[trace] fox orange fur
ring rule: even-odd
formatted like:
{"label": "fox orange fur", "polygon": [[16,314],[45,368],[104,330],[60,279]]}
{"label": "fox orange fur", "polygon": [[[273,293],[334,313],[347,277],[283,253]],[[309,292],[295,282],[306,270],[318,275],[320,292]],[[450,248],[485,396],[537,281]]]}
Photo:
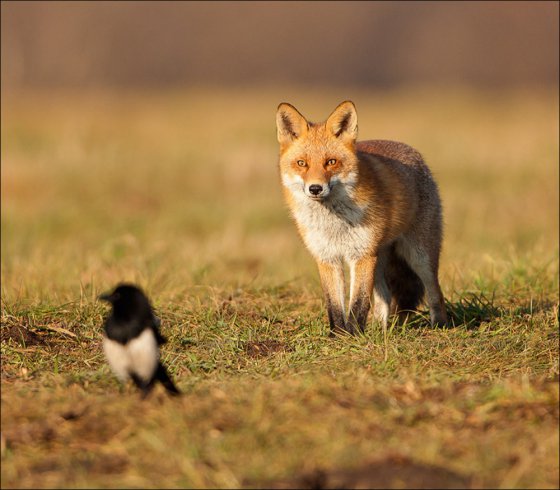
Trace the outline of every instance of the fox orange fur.
{"label": "fox orange fur", "polygon": [[[437,279],[442,238],[442,211],[438,188],[421,155],[414,149],[403,143],[381,140],[356,141],[358,132],[356,108],[351,101],[344,101],[336,108],[324,123],[310,123],[291,104],[281,103],[277,111],[277,134],[280,147],[279,166],[285,197],[302,239],[317,262],[327,308],[331,333],[364,331],[373,296],[373,316],[385,329],[390,313],[411,311],[418,306],[426,293],[432,325],[444,325],[447,321],[444,299]],[[350,268],[350,292],[348,313],[346,316],[344,266],[345,262]]]}

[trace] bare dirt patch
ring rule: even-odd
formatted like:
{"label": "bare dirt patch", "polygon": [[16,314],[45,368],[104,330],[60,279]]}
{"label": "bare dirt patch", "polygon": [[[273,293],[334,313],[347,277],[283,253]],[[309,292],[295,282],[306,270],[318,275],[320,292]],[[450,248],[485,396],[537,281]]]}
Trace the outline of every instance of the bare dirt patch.
{"label": "bare dirt patch", "polygon": [[272,340],[265,340],[263,341],[250,341],[245,344],[244,349],[245,353],[250,357],[254,358],[267,357],[275,353],[288,351],[291,349],[283,342]]}
{"label": "bare dirt patch", "polygon": [[14,325],[1,328],[0,339],[2,343],[12,340],[17,345],[24,346],[22,347],[28,346],[41,345],[46,343],[46,339],[42,336],[22,326]]}

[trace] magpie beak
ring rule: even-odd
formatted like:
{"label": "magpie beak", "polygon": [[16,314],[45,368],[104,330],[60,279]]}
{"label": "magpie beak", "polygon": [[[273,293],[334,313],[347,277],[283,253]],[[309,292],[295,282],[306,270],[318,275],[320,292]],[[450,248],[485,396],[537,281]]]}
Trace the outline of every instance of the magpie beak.
{"label": "magpie beak", "polygon": [[99,301],[100,300],[105,301],[112,303],[116,298],[114,294],[115,293],[104,293],[98,296]]}

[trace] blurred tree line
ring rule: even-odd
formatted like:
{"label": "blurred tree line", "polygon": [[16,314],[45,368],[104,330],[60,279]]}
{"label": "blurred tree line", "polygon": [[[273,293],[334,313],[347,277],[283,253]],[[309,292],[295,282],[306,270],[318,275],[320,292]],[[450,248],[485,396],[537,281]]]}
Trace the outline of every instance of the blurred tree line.
{"label": "blurred tree line", "polygon": [[390,86],[402,84],[464,84],[486,86],[558,84],[559,66],[559,2],[520,1],[476,2],[239,2],[47,2],[1,2],[1,52],[2,82],[4,86],[149,86],[195,84],[272,84],[285,83],[326,85],[347,84],[377,86]]}

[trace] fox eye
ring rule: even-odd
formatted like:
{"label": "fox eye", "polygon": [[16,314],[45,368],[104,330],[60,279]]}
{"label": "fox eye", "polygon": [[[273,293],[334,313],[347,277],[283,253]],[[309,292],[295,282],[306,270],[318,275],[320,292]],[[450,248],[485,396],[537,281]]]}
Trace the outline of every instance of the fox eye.
{"label": "fox eye", "polygon": [[327,165],[331,165],[331,166],[336,164],[337,162],[337,160],[335,159],[328,159],[326,163]]}
{"label": "fox eye", "polygon": [[302,167],[306,166],[306,162],[303,160],[298,160],[297,163],[298,166]]}

